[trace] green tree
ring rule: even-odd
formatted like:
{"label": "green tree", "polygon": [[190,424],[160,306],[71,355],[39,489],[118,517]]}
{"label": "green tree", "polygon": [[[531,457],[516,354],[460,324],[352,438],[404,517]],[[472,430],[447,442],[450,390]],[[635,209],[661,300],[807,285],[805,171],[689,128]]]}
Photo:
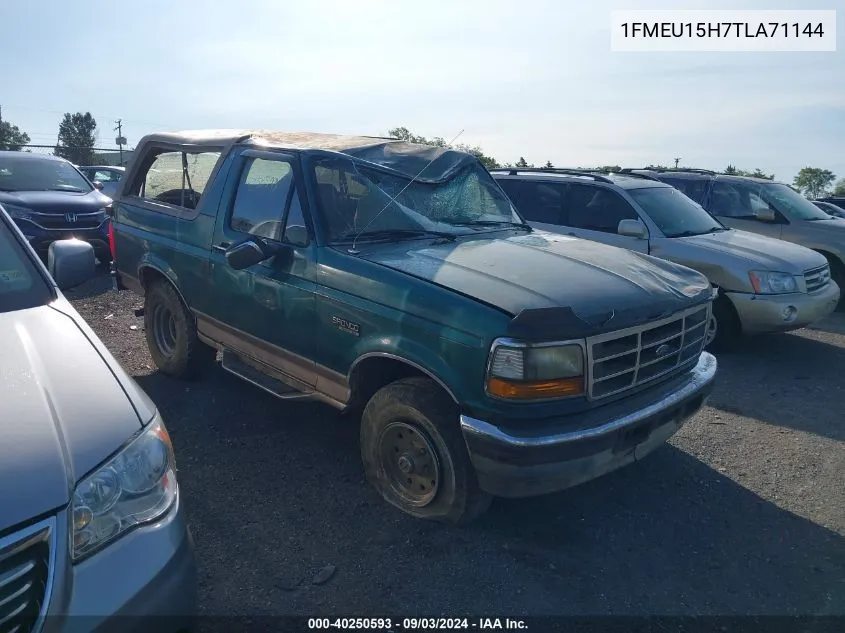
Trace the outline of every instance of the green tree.
{"label": "green tree", "polygon": [[409,129],[403,126],[394,128],[388,131],[388,137],[398,139],[411,143],[422,144],[453,149],[471,154],[478,158],[487,169],[497,168],[501,166],[492,156],[486,155],[479,146],[471,146],[464,144],[459,144],[451,146],[441,137],[435,137],[431,139],[413,134]]}
{"label": "green tree", "polygon": [[828,186],[835,181],[835,174],[829,170],[825,169],[810,167],[803,167],[795,177],[794,182],[795,187],[810,199],[817,199],[824,196],[827,192]]}
{"label": "green tree", "polygon": [[728,165],[724,172],[725,174],[732,175],[751,177],[773,180],[774,178],[774,174],[767,174],[758,168],[756,168],[752,171],[749,171],[737,168],[733,165]]}
{"label": "green tree", "polygon": [[83,113],[79,112],[73,114],[65,113],[59,128],[58,141],[54,154],[80,165],[91,164],[94,158],[93,149],[95,145],[97,134],[97,124],[90,112]]}
{"label": "green tree", "polygon": [[837,181],[834,187],[833,191],[833,195],[841,196],[845,196],[845,178],[844,178]]}
{"label": "green tree", "polygon": [[547,161],[545,165],[544,164],[544,168],[549,169],[553,169],[554,167],[554,166],[551,161]]}
{"label": "green tree", "polygon": [[515,165],[518,168],[528,168],[533,167],[533,165],[529,165],[525,158],[521,156]]}
{"label": "green tree", "polygon": [[30,142],[30,136],[22,131],[16,126],[7,121],[0,121],[0,150],[20,151],[22,147]]}

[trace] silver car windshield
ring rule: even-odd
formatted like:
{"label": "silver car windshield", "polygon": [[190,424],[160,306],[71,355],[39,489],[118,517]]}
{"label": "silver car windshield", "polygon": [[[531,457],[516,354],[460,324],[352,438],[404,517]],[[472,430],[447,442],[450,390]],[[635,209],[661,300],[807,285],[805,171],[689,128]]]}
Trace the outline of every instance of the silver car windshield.
{"label": "silver car windshield", "polygon": [[827,220],[831,216],[814,205],[802,195],[798,193],[788,186],[778,183],[760,185],[759,194],[761,198],[792,219],[809,220]]}
{"label": "silver car windshield", "polygon": [[717,232],[727,230],[724,226],[699,205],[683,193],[673,187],[648,187],[631,189],[627,192],[639,205],[666,237],[683,237]]}

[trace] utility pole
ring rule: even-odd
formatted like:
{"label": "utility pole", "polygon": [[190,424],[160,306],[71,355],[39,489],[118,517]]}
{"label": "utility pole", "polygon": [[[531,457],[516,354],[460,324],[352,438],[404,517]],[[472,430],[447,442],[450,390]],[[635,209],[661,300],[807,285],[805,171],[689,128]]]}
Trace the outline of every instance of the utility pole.
{"label": "utility pole", "polygon": [[678,167],[679,161],[682,159],[677,157],[675,159],[674,157],[675,165],[676,170]]}
{"label": "utility pole", "polygon": [[123,164],[123,147],[126,143],[126,139],[122,134],[122,119],[118,119],[115,123],[116,123],[116,127],[114,129],[118,134],[115,141],[119,148],[119,158],[120,166],[124,165]]}

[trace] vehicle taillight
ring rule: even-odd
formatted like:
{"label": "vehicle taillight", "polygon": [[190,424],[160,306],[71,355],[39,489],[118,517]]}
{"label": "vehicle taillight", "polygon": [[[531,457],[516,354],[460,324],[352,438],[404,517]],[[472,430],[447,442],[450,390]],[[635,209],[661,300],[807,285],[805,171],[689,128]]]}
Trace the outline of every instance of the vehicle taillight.
{"label": "vehicle taillight", "polygon": [[115,249],[114,226],[114,218],[110,217],[109,221],[108,236],[109,246],[111,254],[112,260],[113,262],[115,259]]}

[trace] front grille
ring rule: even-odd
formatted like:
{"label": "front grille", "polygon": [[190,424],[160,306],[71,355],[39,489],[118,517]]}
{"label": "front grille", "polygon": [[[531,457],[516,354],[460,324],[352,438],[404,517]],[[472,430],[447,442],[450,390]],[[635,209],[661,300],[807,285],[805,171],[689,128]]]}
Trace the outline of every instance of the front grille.
{"label": "front grille", "polygon": [[640,386],[664,376],[686,369],[697,361],[704,347],[706,328],[711,308],[709,303],[676,314],[670,317],[644,325],[587,338],[588,373],[588,398],[601,399]]}
{"label": "front grille", "polygon": [[97,228],[106,219],[106,214],[101,211],[91,213],[79,213],[75,214],[55,213],[34,213],[30,214],[30,221],[43,228],[49,230],[55,230],[60,229],[65,230]]}
{"label": "front grille", "polygon": [[819,290],[827,286],[830,282],[831,277],[829,265],[826,264],[822,266],[814,269],[805,271],[804,275],[807,291],[809,293]]}
{"label": "front grille", "polygon": [[50,577],[50,551],[52,536],[52,524],[41,524],[0,539],[0,633],[31,633],[35,631],[39,619],[46,607]]}

